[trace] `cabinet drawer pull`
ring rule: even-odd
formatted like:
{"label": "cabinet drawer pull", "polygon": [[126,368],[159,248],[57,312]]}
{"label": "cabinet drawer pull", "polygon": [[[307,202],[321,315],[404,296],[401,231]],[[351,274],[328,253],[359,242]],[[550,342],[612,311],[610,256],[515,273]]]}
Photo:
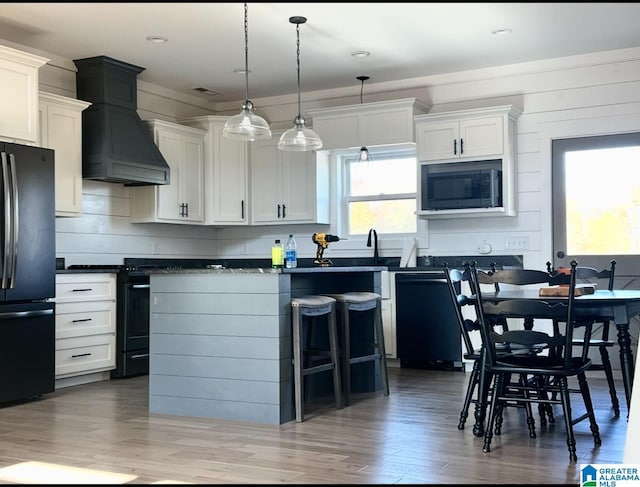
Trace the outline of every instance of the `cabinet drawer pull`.
{"label": "cabinet drawer pull", "polygon": [[92,319],[90,318],[86,318],[82,319],[78,319],[72,320],[72,323],[76,323],[92,321]]}
{"label": "cabinet drawer pull", "polygon": [[91,291],[94,289],[90,288],[80,288],[78,289],[72,289],[72,292],[84,292]]}
{"label": "cabinet drawer pull", "polygon": [[72,355],[71,358],[76,358],[88,356],[93,355],[90,353],[84,353],[82,354]]}
{"label": "cabinet drawer pull", "polygon": [[140,359],[141,359],[149,357],[149,354],[148,353],[144,354],[138,354],[130,356],[131,360]]}

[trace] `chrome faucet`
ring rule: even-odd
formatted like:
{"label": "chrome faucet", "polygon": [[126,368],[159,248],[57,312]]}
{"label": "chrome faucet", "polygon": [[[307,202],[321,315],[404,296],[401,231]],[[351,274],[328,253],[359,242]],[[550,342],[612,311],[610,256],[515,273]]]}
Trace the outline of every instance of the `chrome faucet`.
{"label": "chrome faucet", "polygon": [[373,263],[375,265],[379,264],[378,243],[377,231],[373,228],[371,228],[368,233],[368,236],[366,246],[371,248],[372,244],[372,235],[374,236],[373,241],[374,240],[373,244],[374,248]]}

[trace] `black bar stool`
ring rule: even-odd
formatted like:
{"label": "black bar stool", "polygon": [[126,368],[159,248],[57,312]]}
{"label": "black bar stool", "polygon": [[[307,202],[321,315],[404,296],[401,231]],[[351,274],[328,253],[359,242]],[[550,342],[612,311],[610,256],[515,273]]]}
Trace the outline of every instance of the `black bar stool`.
{"label": "black bar stool", "polygon": [[[389,396],[389,390],[386,355],[381,310],[381,295],[371,292],[348,292],[339,294],[328,294],[337,301],[338,311],[338,326],[341,340],[340,349],[342,380],[342,391],[345,405],[349,405],[351,397],[351,365],[376,360],[379,364],[382,391],[385,396]],[[353,350],[350,337],[350,312],[364,312],[374,310],[371,324],[373,340],[369,348],[369,352],[364,355],[352,356]]]}
{"label": "black bar stool", "polygon": [[[336,300],[328,296],[314,295],[308,295],[291,299],[293,338],[294,392],[296,416],[296,422],[304,422],[304,376],[329,370],[333,370],[333,385],[336,408],[341,410],[343,403],[338,348],[338,340],[336,320]],[[308,322],[307,331],[307,337],[310,338],[311,324],[326,315],[326,320],[329,342],[329,350],[319,350],[308,347],[303,347],[303,324]],[[328,361],[317,365],[312,365],[314,357],[328,357]]]}

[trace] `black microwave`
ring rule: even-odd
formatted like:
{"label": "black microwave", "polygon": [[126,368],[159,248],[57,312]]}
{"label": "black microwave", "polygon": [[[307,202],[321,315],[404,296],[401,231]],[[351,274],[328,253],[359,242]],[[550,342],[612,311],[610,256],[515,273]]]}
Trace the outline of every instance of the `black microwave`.
{"label": "black microwave", "polygon": [[422,210],[466,209],[475,208],[485,208],[502,207],[502,170],[495,168],[475,168],[463,169],[459,166],[448,168],[439,167],[437,171],[425,164],[422,168],[422,195]]}

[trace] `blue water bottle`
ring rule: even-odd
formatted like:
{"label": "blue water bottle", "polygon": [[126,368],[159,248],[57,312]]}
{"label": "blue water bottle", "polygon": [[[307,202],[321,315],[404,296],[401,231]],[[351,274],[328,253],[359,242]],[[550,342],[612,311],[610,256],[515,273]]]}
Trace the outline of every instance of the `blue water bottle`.
{"label": "blue water bottle", "polygon": [[285,268],[297,268],[297,244],[292,234],[290,234],[285,247]]}

